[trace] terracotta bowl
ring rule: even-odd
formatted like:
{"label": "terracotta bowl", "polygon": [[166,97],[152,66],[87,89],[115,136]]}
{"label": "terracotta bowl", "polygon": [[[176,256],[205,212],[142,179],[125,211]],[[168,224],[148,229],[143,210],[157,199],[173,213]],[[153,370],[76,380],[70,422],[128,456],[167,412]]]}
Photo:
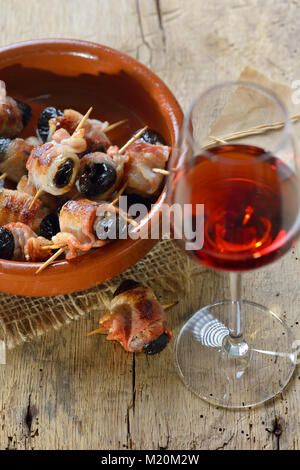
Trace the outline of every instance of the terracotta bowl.
{"label": "terracotta bowl", "polygon": [[[38,116],[42,108],[51,105],[61,109],[73,108],[85,113],[90,106],[94,106],[93,117],[114,122],[125,118],[129,120],[116,136],[111,136],[112,141],[120,145],[125,142],[138,129],[146,124],[161,133],[169,145],[174,145],[182,118],[182,112],[175,98],[163,82],[151,71],[131,57],[105,46],[83,41],[73,40],[52,39],[27,42],[13,45],[0,49],[0,78],[6,82],[9,95],[29,103],[33,109],[33,117],[22,136],[34,135]],[[157,240],[141,239],[127,239],[113,242],[102,249],[94,250],[70,262],[58,261],[39,275],[34,275],[41,263],[16,262],[0,260],[0,291],[12,294],[36,296],[49,296],[74,292],[88,288],[109,279],[122,272],[135,263],[153,247]],[[165,187],[148,215],[151,223],[157,223],[157,215],[165,198]]]}

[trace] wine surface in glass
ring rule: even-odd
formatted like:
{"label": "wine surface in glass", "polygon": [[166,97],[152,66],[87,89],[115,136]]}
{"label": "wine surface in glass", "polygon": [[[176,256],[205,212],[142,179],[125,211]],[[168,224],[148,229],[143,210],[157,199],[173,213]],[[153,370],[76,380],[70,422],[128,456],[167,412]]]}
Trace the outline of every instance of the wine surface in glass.
{"label": "wine surface in glass", "polygon": [[299,230],[299,190],[296,177],[288,165],[281,160],[267,153],[262,148],[236,144],[238,145],[223,145],[209,149],[209,154],[199,155],[193,158],[191,166],[178,174],[175,179],[172,192],[172,203],[192,204],[193,215],[196,216],[196,204],[204,204],[204,244],[202,249],[190,252],[196,260],[216,269],[233,270],[241,271],[260,267],[282,256],[293,244]]}

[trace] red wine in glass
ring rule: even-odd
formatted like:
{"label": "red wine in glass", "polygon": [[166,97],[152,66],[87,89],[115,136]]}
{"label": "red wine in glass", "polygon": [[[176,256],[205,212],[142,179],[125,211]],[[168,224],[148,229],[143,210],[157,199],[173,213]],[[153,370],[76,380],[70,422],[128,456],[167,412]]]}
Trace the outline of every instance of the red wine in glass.
{"label": "red wine in glass", "polygon": [[[255,269],[278,259],[293,246],[300,233],[300,186],[296,139],[284,104],[272,91],[254,83],[242,81],[218,83],[203,91],[193,101],[186,115],[169,163],[168,201],[173,205],[173,237],[185,252],[200,264],[228,273],[228,278],[200,270],[199,275],[191,277],[190,282],[199,284],[199,309],[183,325],[176,340],[175,357],[179,376],[187,387],[203,399],[218,406],[241,408],[258,405],[279,394],[288,383],[295,369],[297,361],[293,332],[283,320],[289,309],[287,289],[290,276],[297,277],[288,261],[276,266],[282,286],[280,304],[275,299],[271,304],[280,315],[256,302],[257,293],[267,300],[272,293],[272,271],[256,274]],[[205,305],[205,295],[208,291],[217,293],[211,304]],[[244,289],[242,285],[242,271],[252,270],[246,277]],[[250,289],[250,300],[243,299]],[[226,299],[218,299],[224,291]]]}
{"label": "red wine in glass", "polygon": [[173,185],[172,202],[191,204],[195,216],[196,204],[204,204],[204,243],[203,248],[190,253],[196,260],[213,268],[234,271],[242,271],[263,266],[277,259],[290,249],[297,237],[299,228],[299,193],[298,182],[295,174],[284,161],[276,158],[259,147],[243,145],[223,145],[209,149],[209,157],[204,154],[193,158],[191,167],[178,174]]}

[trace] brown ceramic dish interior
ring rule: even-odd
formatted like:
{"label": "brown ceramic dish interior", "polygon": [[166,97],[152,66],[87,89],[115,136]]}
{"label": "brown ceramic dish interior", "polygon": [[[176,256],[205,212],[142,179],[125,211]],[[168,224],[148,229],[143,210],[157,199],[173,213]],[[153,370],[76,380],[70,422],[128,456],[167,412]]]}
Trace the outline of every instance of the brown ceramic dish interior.
{"label": "brown ceramic dish interior", "polygon": [[[73,107],[84,114],[91,105],[94,109],[92,117],[113,122],[123,119],[128,119],[127,123],[116,134],[111,136],[112,141],[121,146],[138,129],[146,124],[161,133],[169,145],[174,145],[182,118],[182,112],[173,95],[158,77],[143,65],[128,56],[110,48],[97,44],[75,40],[44,40],[12,45],[0,50],[0,78],[7,83],[8,94],[29,104],[33,110],[33,118],[21,136],[35,135],[38,115],[43,108],[50,105],[63,109]],[[58,261],[38,276],[33,275],[41,263],[16,262],[0,260],[0,291],[13,294],[39,296],[64,294],[88,288],[106,280],[120,273],[136,262],[150,250],[156,241],[152,240],[133,240],[129,239],[114,242],[102,249],[95,250],[70,262]],[[165,198],[165,188],[148,214],[152,221]]]}

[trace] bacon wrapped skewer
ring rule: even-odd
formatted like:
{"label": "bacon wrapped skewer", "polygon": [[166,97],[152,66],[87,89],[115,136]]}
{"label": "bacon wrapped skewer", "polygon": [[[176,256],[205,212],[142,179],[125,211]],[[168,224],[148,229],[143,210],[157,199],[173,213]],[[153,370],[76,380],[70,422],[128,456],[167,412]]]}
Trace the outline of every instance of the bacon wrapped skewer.
{"label": "bacon wrapped skewer", "polygon": [[6,87],[4,82],[0,80],[0,136],[8,138],[12,138],[16,137],[20,134],[31,118],[32,112],[30,106],[24,103],[18,101],[6,95]]}
{"label": "bacon wrapped skewer", "polygon": [[78,189],[82,195],[96,201],[107,200],[120,186],[124,177],[124,166],[127,160],[126,155],[120,155],[117,151],[111,156],[101,152],[90,153],[84,156],[80,161],[80,169],[77,184]]}
{"label": "bacon wrapped skewer", "polygon": [[41,222],[48,213],[50,212],[48,208],[44,207],[38,199],[29,210],[33,198],[29,195],[21,191],[15,190],[11,190],[2,188],[0,191],[0,227],[12,222],[21,222],[27,225],[35,231],[38,231]]}
{"label": "bacon wrapped skewer", "polygon": [[[153,169],[164,169],[169,158],[170,152],[170,147],[159,144],[150,144],[143,141],[137,141],[130,145],[126,152],[128,162],[126,168],[127,183],[128,181],[127,189],[129,193],[133,193],[145,197],[150,197],[155,196],[158,192],[162,183],[164,176],[161,174],[153,172]],[[107,153],[111,154],[110,148]]]}
{"label": "bacon wrapped skewer", "polygon": [[163,307],[161,306],[152,290],[143,286],[131,280],[126,280],[119,286],[114,295],[111,305],[110,312],[100,319],[100,325],[99,332],[107,330],[109,331],[107,339],[118,341],[126,351],[133,352],[143,352],[147,354],[154,354],[163,350],[168,343],[172,335],[168,329]]}
{"label": "bacon wrapped skewer", "polygon": [[[158,139],[158,134],[148,129],[141,134],[139,139],[132,143],[128,142],[128,146],[124,152],[116,146],[109,146],[106,154],[101,152],[91,153],[85,156],[81,160],[81,166],[77,186],[81,194],[95,200],[106,200],[119,188],[123,181],[127,181],[126,190],[130,193],[136,194],[147,198],[155,196],[158,192],[162,183],[164,176],[158,170],[164,170],[170,154],[170,147],[162,144]],[[131,140],[135,140],[134,136]]]}
{"label": "bacon wrapped skewer", "polygon": [[53,135],[53,140],[50,142],[35,148],[31,153],[26,166],[28,170],[28,179],[29,183],[34,185],[38,191],[44,191],[53,195],[59,195],[64,194],[71,189],[75,181],[80,165],[78,155],[86,149],[86,142],[84,138],[84,128],[77,131],[71,136],[65,129],[61,129]]}
{"label": "bacon wrapped skewer", "polygon": [[[83,117],[82,114],[72,109],[67,109],[62,112],[53,108],[46,108],[40,115],[38,127],[40,135],[44,142],[49,141],[53,138],[53,134],[59,129],[65,129],[71,134],[72,134]],[[96,119],[87,119],[84,124],[83,127],[87,144],[87,152],[100,151],[105,151],[111,144],[110,140],[103,131],[108,127],[108,122],[102,122]]]}
{"label": "bacon wrapped skewer", "polygon": [[69,260],[93,248],[101,247],[105,245],[108,241],[98,238],[104,233],[101,229],[105,223],[109,214],[114,214],[115,216],[113,219],[115,223],[118,219],[116,215],[117,209],[106,203],[99,203],[83,199],[75,200],[71,200],[64,204],[60,211],[59,218],[60,232],[51,238],[55,246],[66,246],[66,259]]}
{"label": "bacon wrapped skewer", "polygon": [[0,138],[0,173],[5,173],[12,182],[18,183],[22,176],[26,174],[26,164],[30,154],[32,150],[36,145],[36,141],[34,137],[31,137],[25,140],[21,138],[16,138],[12,140],[8,138]]}
{"label": "bacon wrapped skewer", "polygon": [[4,259],[9,259],[19,261],[41,261],[47,259],[51,252],[43,250],[42,247],[49,245],[50,241],[42,237],[38,237],[28,225],[19,222],[8,224],[0,228],[0,257]]}

